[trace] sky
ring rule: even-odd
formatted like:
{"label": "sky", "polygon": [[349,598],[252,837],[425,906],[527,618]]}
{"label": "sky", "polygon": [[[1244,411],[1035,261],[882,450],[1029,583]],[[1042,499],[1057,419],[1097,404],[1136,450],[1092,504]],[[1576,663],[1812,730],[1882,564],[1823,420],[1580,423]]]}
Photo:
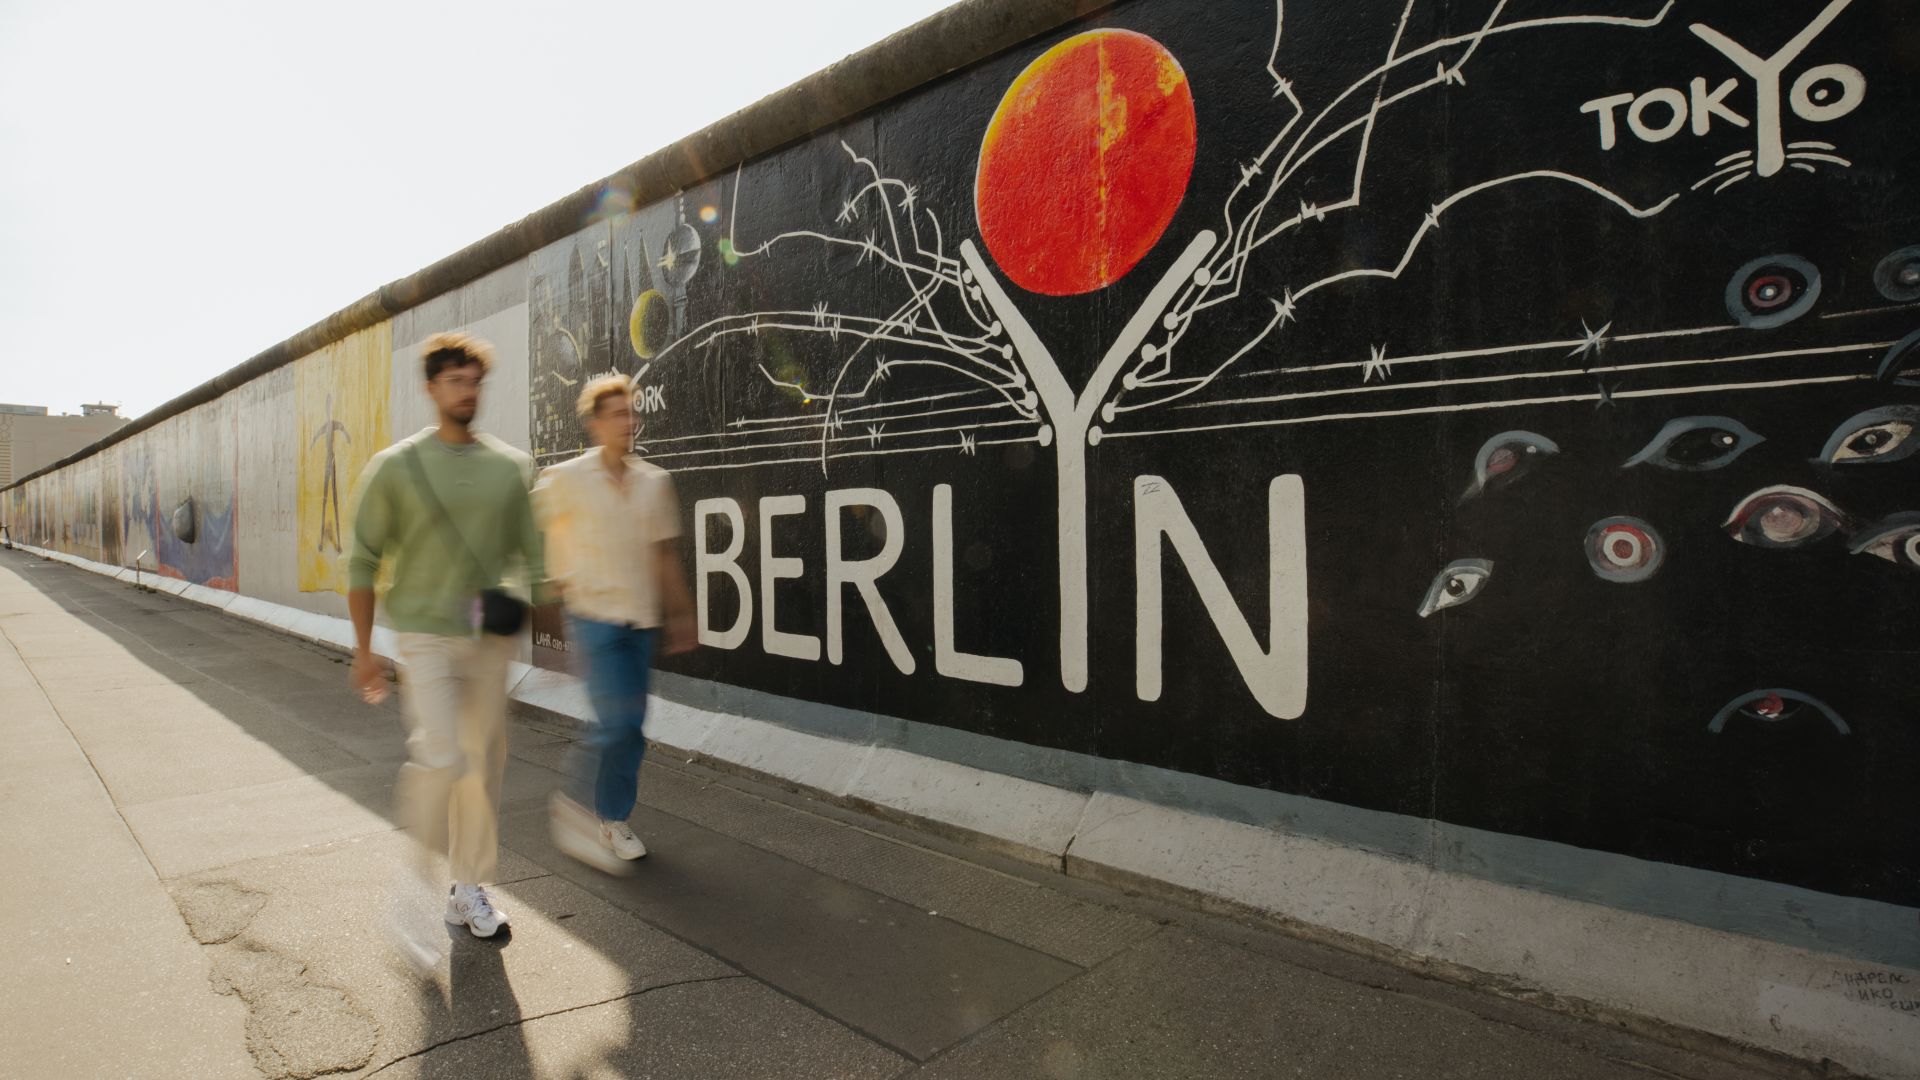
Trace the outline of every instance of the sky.
{"label": "sky", "polygon": [[111,401],[134,417],[222,372],[355,300],[947,6],[948,0],[703,0],[699,3],[463,0],[333,0],[323,3],[0,0],[0,400],[77,413],[82,402]]}

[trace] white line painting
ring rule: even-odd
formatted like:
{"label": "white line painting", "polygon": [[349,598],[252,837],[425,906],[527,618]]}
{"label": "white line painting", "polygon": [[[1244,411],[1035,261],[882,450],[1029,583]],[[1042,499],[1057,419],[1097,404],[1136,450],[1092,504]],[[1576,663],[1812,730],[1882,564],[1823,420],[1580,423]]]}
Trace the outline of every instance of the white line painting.
{"label": "white line painting", "polygon": [[[1735,323],[1623,334],[1601,319],[1565,339],[1402,356],[1386,341],[1352,361],[1288,356],[1289,329],[1314,316],[1314,294],[1364,280],[1397,281],[1414,266],[1457,208],[1498,190],[1569,189],[1628,221],[1653,219],[1682,199],[1794,168],[1852,165],[1831,143],[1780,138],[1780,74],[1852,0],[1834,0],[1790,44],[1763,61],[1702,24],[1688,28],[1773,92],[1750,121],[1726,107],[1726,87],[1700,80],[1693,96],[1661,94],[1677,129],[1691,115],[1700,134],[1717,118],[1728,127],[1756,127],[1756,148],[1723,158],[1709,175],[1654,199],[1632,199],[1593,177],[1558,168],[1528,168],[1468,184],[1435,198],[1383,263],[1306,274],[1267,295],[1255,291],[1249,271],[1287,247],[1288,240],[1333,218],[1368,213],[1375,127],[1383,112],[1466,85],[1485,43],[1509,36],[1597,28],[1630,35],[1668,28],[1673,2],[1639,15],[1596,13],[1510,19],[1508,0],[1497,0],[1476,29],[1422,43],[1406,41],[1419,0],[1407,0],[1384,52],[1366,73],[1323,101],[1309,101],[1287,75],[1286,0],[1275,0],[1267,71],[1278,125],[1226,195],[1216,224],[1160,243],[1171,258],[1124,318],[1079,386],[1072,385],[1050,343],[1034,327],[979,243],[947,227],[911,182],[892,176],[844,140],[840,145],[861,183],[827,226],[789,229],[742,244],[739,172],[734,176],[728,242],[740,260],[764,258],[799,244],[853,254],[856,267],[896,283],[905,298],[886,313],[841,311],[825,298],[808,307],[738,313],[701,322],[658,351],[659,363],[775,332],[824,339],[833,367],[798,376],[756,363],[758,376],[787,394],[787,412],[730,419],[721,429],[649,440],[643,452],[682,473],[812,463],[827,475],[835,460],[894,454],[977,454],[982,447],[1021,444],[1052,450],[1057,479],[1061,682],[1069,691],[1084,691],[1088,678],[1087,454],[1104,440],[1557,404],[1744,391],[1871,378],[1863,374],[1777,367],[1798,357],[1886,349],[1887,341],[1757,351]],[[1864,86],[1831,64],[1805,71],[1783,96],[1803,119],[1833,117],[1857,105]],[[1234,304],[1261,305],[1256,328],[1242,340],[1217,349],[1189,337],[1215,310]],[[1353,385],[1236,395],[1237,377],[1293,377],[1351,369]],[[1463,363],[1551,348],[1566,351],[1556,367],[1502,374],[1462,374]],[[1629,363],[1603,354],[1611,345],[1705,338],[1695,357]],[[1337,155],[1350,181],[1342,198],[1320,203],[1300,197],[1313,166]],[[1399,394],[1442,386],[1484,388],[1492,397],[1409,405]],[[1382,405],[1318,412],[1311,399],[1383,395]],[[1603,126],[1621,108],[1645,128],[1653,114],[1629,95],[1601,109]],[[1628,371],[1680,379],[1653,387],[1598,381],[1601,375]],[[1183,422],[1193,408],[1227,413],[1203,423]],[[934,385],[918,376],[965,379],[971,386]],[[1426,379],[1403,378],[1423,365],[1444,365]]]}

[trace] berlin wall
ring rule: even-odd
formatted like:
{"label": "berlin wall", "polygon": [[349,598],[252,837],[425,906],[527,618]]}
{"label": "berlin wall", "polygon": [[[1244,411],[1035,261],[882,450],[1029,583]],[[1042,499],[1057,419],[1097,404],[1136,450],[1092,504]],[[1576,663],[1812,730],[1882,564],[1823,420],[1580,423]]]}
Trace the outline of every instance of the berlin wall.
{"label": "berlin wall", "polygon": [[[1569,922],[1625,914],[1699,931],[1687,969],[1730,1001],[1692,1011],[1658,977],[1626,969],[1598,989],[1522,963],[1320,922],[1407,951],[1804,1056],[1920,1071],[1920,876],[1913,792],[1920,759],[1920,305],[1920,12],[1893,0],[1354,1],[1132,0],[976,52],[902,93],[766,139],[750,156],[701,161],[676,192],[605,183],[564,235],[330,338],[208,400],[5,491],[5,519],[16,541],[340,617],[351,485],[372,452],[429,422],[416,345],[435,330],[473,328],[501,348],[479,423],[549,465],[584,448],[572,401],[586,378],[614,369],[637,381],[641,455],[675,473],[704,649],[666,661],[662,694],[721,711],[845,738],[847,718],[891,726],[904,748],[1084,793],[1099,790],[1554,899]],[[522,652],[537,668],[570,667],[558,615],[542,611]],[[1715,984],[1713,948],[1771,950],[1758,973]],[[939,18],[984,23],[1011,5],[988,1]]]}

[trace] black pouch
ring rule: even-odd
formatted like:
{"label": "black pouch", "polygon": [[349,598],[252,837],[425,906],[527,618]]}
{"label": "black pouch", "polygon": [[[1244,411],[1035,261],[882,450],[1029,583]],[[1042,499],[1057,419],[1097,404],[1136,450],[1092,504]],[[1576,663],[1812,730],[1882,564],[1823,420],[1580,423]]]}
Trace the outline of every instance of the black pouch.
{"label": "black pouch", "polygon": [[502,636],[516,636],[526,623],[529,605],[505,590],[495,588],[482,590],[478,595],[479,617],[479,628],[484,633]]}

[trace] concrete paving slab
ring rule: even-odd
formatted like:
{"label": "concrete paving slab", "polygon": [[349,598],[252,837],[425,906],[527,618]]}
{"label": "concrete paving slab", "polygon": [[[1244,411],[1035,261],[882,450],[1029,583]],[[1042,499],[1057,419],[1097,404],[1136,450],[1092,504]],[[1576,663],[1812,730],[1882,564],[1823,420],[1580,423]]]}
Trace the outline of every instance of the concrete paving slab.
{"label": "concrete paving slab", "polygon": [[[396,765],[378,763],[126,806],[125,817],[163,877],[172,877],[245,860],[392,829],[392,794]],[[544,806],[558,779],[552,772],[524,762],[508,767],[503,788],[503,811]]]}
{"label": "concrete paving slab", "polygon": [[321,689],[328,686],[314,675],[247,651],[235,650],[220,654],[200,654],[184,659],[189,666],[215,680],[257,699],[274,700],[289,691]]}
{"label": "concrete paving slab", "polygon": [[545,810],[509,816],[502,826],[505,841],[543,866],[911,1058],[925,1059],[1077,974],[1080,968],[838,880],[717,833],[644,808],[634,822],[652,852],[629,878],[610,878],[560,855],[549,843]]}
{"label": "concrete paving slab", "polygon": [[[341,684],[338,688],[302,690],[276,695],[273,704],[278,713],[315,735],[357,755],[367,762],[388,762],[396,767],[405,757],[405,723],[395,699],[373,708],[350,695],[346,688],[343,666],[339,667]],[[514,732],[510,731],[510,747],[515,745]]]}
{"label": "concrete paving slab", "polygon": [[419,923],[431,928],[446,954],[435,976],[425,982],[397,962],[389,939],[394,886],[406,881],[407,840],[394,832],[234,865],[176,880],[170,886],[196,937],[215,958],[216,970],[249,1009],[249,1046],[270,1076],[281,1062],[299,1060],[345,1072],[370,1071],[433,1046],[540,1016],[626,998],[655,988],[698,980],[737,977],[732,969],[508,852],[502,860],[502,877],[518,881],[493,890],[513,920],[510,932],[486,942],[440,923],[438,897],[417,894],[410,906]]}
{"label": "concrete paving slab", "polygon": [[276,715],[255,715],[242,721],[211,721],[203,726],[149,731],[135,727],[78,736],[97,772],[119,805],[123,807],[354,768],[368,763],[361,758]]}
{"label": "concrete paving slab", "polygon": [[88,680],[48,682],[45,691],[69,728],[83,738],[99,733],[142,729],[150,731],[200,729],[211,723],[232,724],[231,718],[271,715],[273,710],[253,696],[229,688],[210,678],[183,684],[160,684],[117,688],[93,686]]}
{"label": "concrete paving slab", "polygon": [[395,768],[381,764],[141,804],[123,809],[127,823],[164,879],[260,857],[394,829],[388,818]]}
{"label": "concrete paving slab", "polygon": [[143,659],[116,644],[83,650],[78,649],[59,657],[35,657],[29,663],[37,676],[48,685],[70,686],[79,683],[94,690],[105,690],[182,685],[206,680],[206,676],[190,667],[154,654]]}
{"label": "concrete paving slab", "polygon": [[[0,708],[0,738],[9,749],[0,759],[0,849],[0,910],[7,912],[8,931],[0,940],[0,1072],[23,1077],[137,1076],[255,1077],[241,1046],[242,1013],[211,993],[205,962],[79,747],[67,736],[50,704],[37,694],[19,693]],[[5,639],[0,638],[0,670],[23,666]]]}
{"label": "concrete paving slab", "polygon": [[1530,1080],[1651,1080],[1655,1073],[1516,1028],[1490,1026],[1476,1016],[1416,998],[1390,995],[1246,953],[1205,937],[1171,931],[1125,953],[918,1072],[928,1080],[992,1077],[1097,1077],[1103,1080],[1161,1080],[1168,1077],[1331,1080],[1460,1080],[1494,1077],[1526,1077]]}
{"label": "concrete paving slab", "polygon": [[1074,899],[1031,880],[1006,874],[751,794],[729,785],[650,763],[642,769],[641,798],[644,804],[835,877],[965,925],[1087,968],[1156,932],[1156,924],[1142,917]]}
{"label": "concrete paving slab", "polygon": [[491,1078],[522,1077],[698,1077],[702,1080],[791,1080],[801,1077],[872,1080],[899,1075],[907,1061],[754,981],[737,978],[668,987],[583,1010],[534,1018],[521,1025],[441,1047],[421,1057],[401,1062],[380,1074],[398,1080],[423,1080],[434,1077]]}
{"label": "concrete paving slab", "polygon": [[0,620],[0,626],[11,627],[10,639],[17,654],[27,661],[46,659],[76,659],[81,657],[122,655],[143,658],[165,659],[150,650],[120,643],[104,631],[75,620],[67,613],[54,609]]}

